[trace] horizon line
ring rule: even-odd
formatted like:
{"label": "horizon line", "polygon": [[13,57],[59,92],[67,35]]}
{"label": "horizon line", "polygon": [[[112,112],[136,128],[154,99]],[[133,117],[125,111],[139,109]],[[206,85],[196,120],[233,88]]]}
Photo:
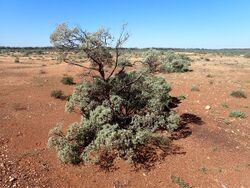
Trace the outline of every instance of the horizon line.
{"label": "horizon line", "polygon": [[[245,47],[240,47],[234,48],[236,47],[228,48],[229,47],[221,48],[208,48],[192,47],[123,47],[120,49],[140,49],[138,50],[147,49],[185,49],[202,50],[250,50],[250,47],[244,48]],[[0,46],[0,49],[5,48],[14,49],[16,49],[35,48],[33,49],[38,48],[36,49],[43,48],[55,48],[57,47],[49,46]]]}

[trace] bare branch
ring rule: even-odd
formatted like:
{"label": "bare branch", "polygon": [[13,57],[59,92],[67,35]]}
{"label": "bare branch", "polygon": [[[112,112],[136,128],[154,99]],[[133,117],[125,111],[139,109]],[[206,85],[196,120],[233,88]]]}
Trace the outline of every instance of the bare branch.
{"label": "bare branch", "polygon": [[128,32],[126,32],[126,26],[128,25],[124,24],[122,27],[122,29],[120,33],[120,35],[116,43],[115,48],[115,64],[113,69],[107,79],[108,80],[114,73],[118,65],[118,63],[120,55],[119,51],[122,46],[124,43],[125,42],[128,40],[129,36]]}
{"label": "bare branch", "polygon": [[117,91],[120,92],[129,86],[136,82],[141,78],[143,74],[140,74],[137,78],[132,81],[128,83],[120,89]]}
{"label": "bare branch", "polygon": [[64,62],[68,64],[77,66],[91,70],[99,71],[97,69],[89,67],[84,66],[75,62],[71,61],[65,59]]}

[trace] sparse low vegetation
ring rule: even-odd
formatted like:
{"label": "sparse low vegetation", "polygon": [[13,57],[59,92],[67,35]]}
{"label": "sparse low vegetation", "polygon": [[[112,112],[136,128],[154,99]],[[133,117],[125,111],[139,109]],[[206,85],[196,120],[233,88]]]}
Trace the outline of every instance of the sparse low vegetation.
{"label": "sparse low vegetation", "polygon": [[46,74],[46,71],[44,70],[39,70],[39,74]]}
{"label": "sparse low vegetation", "polygon": [[233,91],[229,94],[232,96],[238,98],[247,98],[247,96],[245,92],[241,90],[235,90],[237,91]]}
{"label": "sparse low vegetation", "polygon": [[247,117],[245,112],[242,112],[238,110],[233,110],[235,111],[231,111],[229,115],[229,117],[242,118],[246,118]]}
{"label": "sparse low vegetation", "polygon": [[250,105],[245,105],[243,106],[241,107],[243,108],[250,108]]}
{"label": "sparse low vegetation", "polygon": [[73,85],[74,84],[73,77],[69,76],[64,76],[61,81],[63,84],[68,85]]}
{"label": "sparse low vegetation", "polygon": [[223,106],[221,107],[228,108],[229,108],[229,105],[225,102],[221,104]]}
{"label": "sparse low vegetation", "polygon": [[51,91],[51,95],[50,93],[51,97],[58,99],[62,98],[63,97],[63,93],[62,90],[55,90]]}
{"label": "sparse low vegetation", "polygon": [[199,87],[195,85],[192,85],[191,87],[191,91],[200,91]]}
{"label": "sparse low vegetation", "polygon": [[188,183],[186,182],[181,178],[177,176],[171,176],[171,179],[173,183],[178,185],[179,187],[180,188],[192,188],[192,186]]}
{"label": "sparse low vegetation", "polygon": [[231,121],[227,119],[224,119],[224,123],[227,125],[230,125],[231,123]]}
{"label": "sparse low vegetation", "polygon": [[199,169],[202,173],[206,174],[207,173],[209,169],[206,167],[204,166]]}
{"label": "sparse low vegetation", "polygon": [[180,101],[187,99],[186,98],[186,96],[184,95],[180,95],[176,97],[178,98],[177,99]]}

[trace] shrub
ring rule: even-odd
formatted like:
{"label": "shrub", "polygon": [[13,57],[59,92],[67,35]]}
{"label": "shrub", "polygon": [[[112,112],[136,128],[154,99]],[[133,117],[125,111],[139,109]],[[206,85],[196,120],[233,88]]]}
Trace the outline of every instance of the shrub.
{"label": "shrub", "polygon": [[14,63],[20,63],[19,57],[15,57]]}
{"label": "shrub", "polygon": [[163,72],[169,72],[167,73],[176,72],[185,72],[189,71],[189,68],[188,68],[191,64],[191,59],[187,56],[183,54],[177,54],[171,51],[167,52],[163,60],[163,61],[160,66],[160,70]]}
{"label": "shrub", "polygon": [[161,55],[160,51],[154,49],[150,49],[143,54],[143,58],[142,62],[148,69],[151,73],[157,72],[166,72],[170,73],[175,72],[186,72],[190,69],[187,68],[190,66],[191,60],[189,57],[183,54],[177,54],[171,51],[169,51],[165,54]]}
{"label": "shrub", "polygon": [[51,91],[51,97],[58,98],[56,99],[62,98],[63,94],[62,90],[55,90]]}
{"label": "shrub", "polygon": [[229,117],[243,118],[246,118],[246,113],[236,110],[235,111],[231,111],[229,115]]}
{"label": "shrub", "polygon": [[192,91],[200,91],[199,87],[195,85],[192,85],[191,90]]}
{"label": "shrub", "polygon": [[76,108],[80,110],[82,118],[80,122],[71,124],[65,134],[60,126],[55,128],[50,131],[49,135],[48,146],[56,149],[58,157],[62,162],[75,164],[80,162],[95,161],[103,152],[108,153],[113,153],[120,158],[131,161],[137,161],[141,150],[146,147],[158,147],[161,145],[167,145],[169,142],[168,138],[161,135],[157,130],[163,130],[172,131],[178,128],[180,118],[172,109],[173,98],[169,94],[171,88],[164,78],[154,76],[145,71],[133,71],[129,72],[125,71],[126,67],[132,64],[129,60],[125,60],[121,56],[120,50],[123,44],[127,39],[127,34],[123,30],[114,47],[117,53],[111,53],[110,40],[113,39],[104,28],[94,33],[89,33],[76,28],[70,29],[64,24],[58,26],[50,38],[55,46],[68,48],[67,44],[76,35],[81,37],[76,45],[80,42],[79,48],[85,52],[91,63],[90,69],[94,70],[98,73],[89,80],[85,80],[76,86],[74,91],[66,105],[66,111],[70,112]]}
{"label": "shrub", "polygon": [[153,73],[157,71],[158,71],[158,67],[160,64],[160,57],[159,59],[160,52],[158,50],[152,49],[150,49],[143,54],[143,59],[142,63],[146,66],[151,73]]}
{"label": "shrub", "polygon": [[73,77],[69,76],[64,76],[61,81],[63,84],[68,85],[73,85],[74,84],[73,79]]}
{"label": "shrub", "polygon": [[238,98],[247,98],[247,96],[244,91],[238,90],[234,91],[233,91],[229,94],[232,96]]}

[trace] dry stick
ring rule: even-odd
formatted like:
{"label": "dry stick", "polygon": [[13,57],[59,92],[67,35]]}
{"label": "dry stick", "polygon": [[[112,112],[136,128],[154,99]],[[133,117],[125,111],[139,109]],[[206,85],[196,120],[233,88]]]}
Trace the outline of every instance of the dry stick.
{"label": "dry stick", "polygon": [[84,66],[74,62],[70,62],[66,60],[63,61],[68,64],[77,66],[88,69],[93,70],[99,71],[97,69]]}
{"label": "dry stick", "polygon": [[116,45],[116,52],[115,65],[113,69],[107,79],[108,80],[109,80],[111,76],[112,76],[116,69],[118,65],[118,61],[119,55],[118,47]]}
{"label": "dry stick", "polygon": [[119,50],[119,49],[126,40],[128,39],[129,35],[128,33],[125,33],[125,25],[123,25],[122,30],[118,39],[116,43],[115,50],[116,54],[115,61],[115,65],[113,69],[107,79],[108,81],[110,78],[114,73],[118,65],[119,55],[120,57]]}

